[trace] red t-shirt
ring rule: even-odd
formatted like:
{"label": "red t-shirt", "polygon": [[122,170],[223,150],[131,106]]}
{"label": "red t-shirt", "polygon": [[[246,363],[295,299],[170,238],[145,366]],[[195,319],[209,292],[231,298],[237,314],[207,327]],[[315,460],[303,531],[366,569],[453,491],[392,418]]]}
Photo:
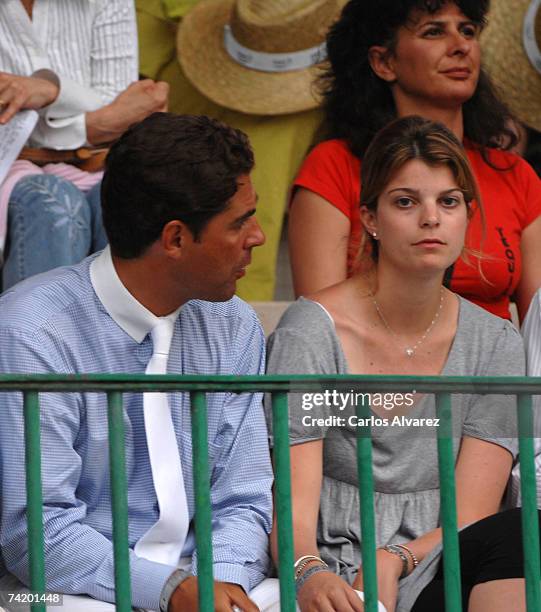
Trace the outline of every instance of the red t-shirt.
{"label": "red t-shirt", "polygon": [[[504,318],[509,318],[509,301],[517,286],[521,273],[521,257],[520,242],[522,231],[541,214],[541,181],[529,164],[514,154],[497,150],[490,149],[490,159],[497,167],[512,168],[502,171],[496,170],[485,163],[477,150],[466,147],[467,154],[477,180],[482,198],[486,220],[486,239],[481,243],[482,227],[480,214],[474,214],[468,227],[467,245],[482,252],[485,257],[480,261],[484,280],[479,271],[478,259],[470,256],[469,265],[461,257],[454,265],[449,285],[452,290],[489,311]],[[306,159],[294,183],[295,187],[303,187],[318,194],[344,213],[351,223],[351,228],[348,252],[348,275],[353,268],[361,233],[359,209],[360,193],[360,160],[352,154],[344,140],[328,140],[315,147]]]}

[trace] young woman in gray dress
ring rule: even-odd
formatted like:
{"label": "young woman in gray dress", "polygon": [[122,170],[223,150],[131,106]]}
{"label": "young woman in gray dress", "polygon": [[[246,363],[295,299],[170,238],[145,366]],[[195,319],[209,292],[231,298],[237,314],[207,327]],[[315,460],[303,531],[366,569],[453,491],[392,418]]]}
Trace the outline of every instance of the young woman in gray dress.
{"label": "young woman in gray dress", "polygon": [[[379,133],[366,152],[362,167],[361,217],[366,239],[372,243],[372,263],[357,275],[294,303],[283,317],[269,343],[268,373],[451,375],[523,375],[524,369],[523,345],[514,326],[465,300],[442,286],[446,269],[460,256],[476,267],[483,255],[467,250],[468,219],[482,213],[477,186],[462,145],[445,126],[415,116],[395,121]],[[301,612],[360,611],[364,608],[355,590],[362,590],[359,513],[355,452],[355,402],[331,394],[323,399],[294,393],[290,397],[290,423],[297,600]],[[444,610],[436,436],[435,411],[434,396],[416,394],[379,397],[374,393],[371,399],[379,598],[388,612]],[[465,528],[460,533],[464,610],[494,612],[525,609],[519,511],[498,513],[516,454],[514,397],[457,395],[453,397],[458,523]],[[358,395],[356,401],[366,401],[366,395]]]}

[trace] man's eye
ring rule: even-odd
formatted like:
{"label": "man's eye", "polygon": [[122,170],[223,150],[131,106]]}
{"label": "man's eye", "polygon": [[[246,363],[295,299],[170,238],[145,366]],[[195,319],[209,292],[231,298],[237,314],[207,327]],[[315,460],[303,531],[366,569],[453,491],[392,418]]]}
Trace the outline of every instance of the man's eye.
{"label": "man's eye", "polygon": [[237,230],[242,228],[247,223],[248,219],[247,218],[244,218],[237,220],[232,227]]}

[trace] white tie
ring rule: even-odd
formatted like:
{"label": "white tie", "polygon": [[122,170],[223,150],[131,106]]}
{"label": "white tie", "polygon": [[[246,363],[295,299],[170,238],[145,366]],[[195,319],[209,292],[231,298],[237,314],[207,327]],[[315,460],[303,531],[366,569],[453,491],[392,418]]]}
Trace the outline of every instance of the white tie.
{"label": "white tie", "polygon": [[[146,435],[153,481],[159,508],[159,519],[142,537],[135,545],[134,552],[139,556],[161,563],[176,566],[183,548],[188,530],[189,522],[186,494],[176,436],[174,431],[168,399],[166,393],[154,393],[146,392],[144,396],[144,415]],[[151,331],[154,350],[146,369],[146,374],[166,374],[169,350],[174,329],[175,319],[163,317]]]}

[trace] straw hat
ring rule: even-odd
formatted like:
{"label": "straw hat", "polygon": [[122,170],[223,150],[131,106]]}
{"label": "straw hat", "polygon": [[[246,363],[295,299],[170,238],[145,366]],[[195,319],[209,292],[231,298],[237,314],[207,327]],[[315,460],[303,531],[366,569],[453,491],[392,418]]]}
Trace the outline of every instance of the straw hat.
{"label": "straw hat", "polygon": [[492,0],[488,18],[489,24],[482,37],[483,64],[497,87],[502,98],[517,117],[526,125],[541,132],[541,0]]}
{"label": "straw hat", "polygon": [[318,101],[313,90],[313,81],[325,56],[325,38],[327,30],[337,17],[346,0],[201,0],[185,17],[179,29],[177,44],[180,62],[187,77],[202,94],[219,105],[241,112],[262,115],[277,115],[307,110],[318,106]]}

